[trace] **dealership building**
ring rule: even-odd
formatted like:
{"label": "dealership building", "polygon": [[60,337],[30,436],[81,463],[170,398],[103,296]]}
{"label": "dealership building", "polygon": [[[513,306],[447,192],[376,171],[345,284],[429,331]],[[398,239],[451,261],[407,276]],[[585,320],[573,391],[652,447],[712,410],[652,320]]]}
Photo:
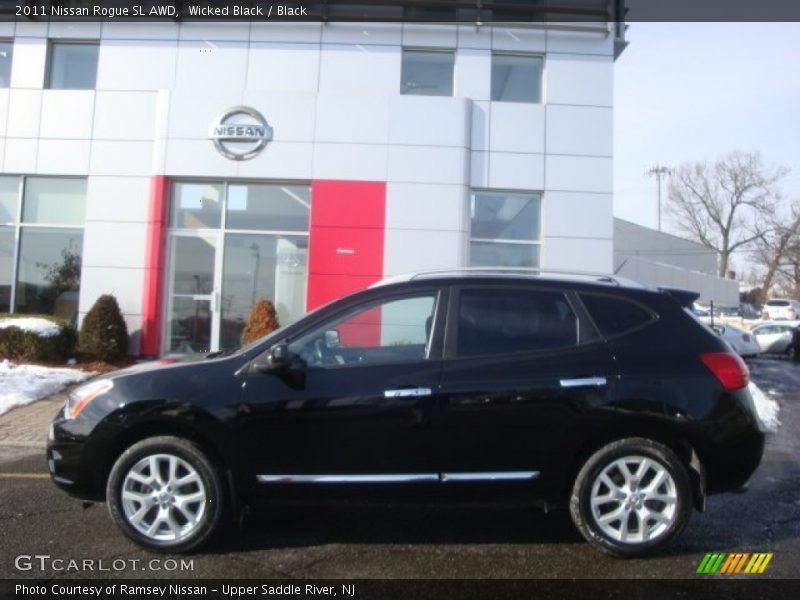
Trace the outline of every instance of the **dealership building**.
{"label": "dealership building", "polygon": [[131,333],[131,352],[145,356],[235,347],[254,300],[270,298],[284,323],[323,303],[391,275],[412,271],[486,265],[611,272],[614,267],[612,196],[613,61],[624,44],[614,23],[484,24],[189,22],[134,23],[18,21],[0,23],[0,312],[47,313],[80,320],[102,293],[117,297]]}

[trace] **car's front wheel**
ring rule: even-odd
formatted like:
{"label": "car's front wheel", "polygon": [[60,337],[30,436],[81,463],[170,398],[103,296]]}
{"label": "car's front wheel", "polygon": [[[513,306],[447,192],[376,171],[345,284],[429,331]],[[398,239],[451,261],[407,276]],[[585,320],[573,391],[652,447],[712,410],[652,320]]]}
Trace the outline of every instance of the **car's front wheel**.
{"label": "car's front wheel", "polygon": [[664,546],[679,535],[687,523],[691,512],[691,494],[688,475],[681,461],[669,448],[652,440],[640,438],[629,438],[613,442],[596,451],[584,464],[575,480],[570,501],[570,510],[573,521],[583,536],[591,543],[609,554],[620,557],[630,557],[646,554]]}
{"label": "car's front wheel", "polygon": [[112,468],[107,484],[106,499],[111,516],[123,532],[136,543],[151,550],[166,552],[186,552],[199,546],[213,535],[222,517],[224,490],[218,469],[197,445],[185,439],[169,436],[157,436],[140,441],[123,452]]}

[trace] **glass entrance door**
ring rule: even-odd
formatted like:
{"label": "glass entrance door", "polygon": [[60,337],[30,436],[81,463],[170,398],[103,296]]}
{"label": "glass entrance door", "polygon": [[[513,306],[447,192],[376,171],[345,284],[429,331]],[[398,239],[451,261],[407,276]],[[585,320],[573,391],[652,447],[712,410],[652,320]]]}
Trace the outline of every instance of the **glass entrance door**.
{"label": "glass entrance door", "polygon": [[219,347],[219,334],[218,285],[215,280],[218,242],[218,235],[184,235],[172,235],[170,247],[170,282],[169,293],[166,353],[171,354],[187,354],[214,351]]}
{"label": "glass entrance door", "polygon": [[261,299],[270,300],[275,307],[281,324],[285,325],[302,315],[305,309],[310,203],[310,185],[254,182],[176,181],[172,187],[169,215],[169,242],[166,284],[166,306],[162,352],[166,354],[185,354],[233,349],[241,344],[242,333],[253,306]]}

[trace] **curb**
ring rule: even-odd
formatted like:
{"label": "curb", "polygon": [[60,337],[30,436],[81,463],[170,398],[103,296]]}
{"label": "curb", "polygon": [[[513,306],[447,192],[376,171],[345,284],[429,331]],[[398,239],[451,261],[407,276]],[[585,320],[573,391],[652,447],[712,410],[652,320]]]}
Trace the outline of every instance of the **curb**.
{"label": "curb", "polygon": [[46,442],[37,441],[9,440],[0,440],[0,447],[11,447],[32,448],[45,450],[46,446]]}

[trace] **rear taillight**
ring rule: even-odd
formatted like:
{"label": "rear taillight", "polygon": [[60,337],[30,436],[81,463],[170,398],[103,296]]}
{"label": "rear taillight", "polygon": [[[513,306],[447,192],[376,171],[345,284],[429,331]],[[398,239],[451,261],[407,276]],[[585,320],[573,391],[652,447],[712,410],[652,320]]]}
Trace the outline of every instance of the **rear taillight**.
{"label": "rear taillight", "polygon": [[749,371],[745,363],[738,354],[727,352],[716,352],[714,353],[705,353],[700,355],[700,359],[726,390],[732,390],[741,388],[747,385],[749,381]]}

